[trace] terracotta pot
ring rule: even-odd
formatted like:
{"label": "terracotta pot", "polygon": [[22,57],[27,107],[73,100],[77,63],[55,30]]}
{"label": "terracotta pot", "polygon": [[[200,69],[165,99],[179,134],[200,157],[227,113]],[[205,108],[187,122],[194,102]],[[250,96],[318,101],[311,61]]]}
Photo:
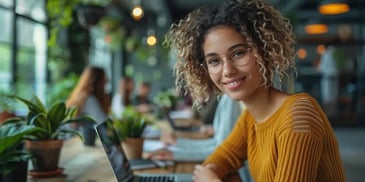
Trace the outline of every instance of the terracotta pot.
{"label": "terracotta pot", "polygon": [[63,144],[63,140],[52,140],[38,141],[26,140],[26,148],[35,158],[34,162],[32,160],[33,171],[45,172],[50,171],[55,171],[59,169],[58,163],[59,163],[60,154]]}
{"label": "terracotta pot", "polygon": [[128,138],[121,143],[126,155],[128,159],[138,159],[142,158],[143,146],[144,138]]}
{"label": "terracotta pot", "polygon": [[1,124],[4,120],[14,117],[16,117],[15,113],[10,112],[6,111],[4,111],[0,113],[0,122]]}

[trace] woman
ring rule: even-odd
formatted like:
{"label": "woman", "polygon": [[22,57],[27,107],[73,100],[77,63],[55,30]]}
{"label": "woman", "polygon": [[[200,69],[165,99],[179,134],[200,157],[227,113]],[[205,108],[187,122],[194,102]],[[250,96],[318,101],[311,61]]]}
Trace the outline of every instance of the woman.
{"label": "woman", "polygon": [[[100,122],[107,119],[110,107],[110,101],[109,97],[104,88],[107,82],[107,78],[105,73],[103,69],[98,67],[89,66],[84,69],[76,86],[71,93],[65,104],[69,107],[78,107],[78,115],[88,115],[92,117],[96,122]],[[87,145],[94,145],[95,133],[94,129],[92,125],[84,124],[80,126],[81,131],[84,132],[88,130],[91,130],[93,136],[91,140],[84,143]]]}
{"label": "woman", "polygon": [[176,83],[179,88],[188,88],[195,102],[194,106],[198,107],[214,92],[223,92],[235,100],[243,102],[246,108],[239,118],[232,132],[228,137],[203,164],[195,167],[193,181],[220,181],[234,172],[248,160],[250,172],[254,180],[259,182],[272,181],[345,181],[344,173],[336,138],[329,122],[316,100],[306,93],[289,94],[280,90],[283,79],[292,74],[289,70],[295,70],[295,38],[290,24],[278,11],[264,1],[258,0],[227,0],[220,9],[199,9],[190,13],[187,17],[172,26],[167,34],[167,44],[177,51],[178,61],[176,65]]}

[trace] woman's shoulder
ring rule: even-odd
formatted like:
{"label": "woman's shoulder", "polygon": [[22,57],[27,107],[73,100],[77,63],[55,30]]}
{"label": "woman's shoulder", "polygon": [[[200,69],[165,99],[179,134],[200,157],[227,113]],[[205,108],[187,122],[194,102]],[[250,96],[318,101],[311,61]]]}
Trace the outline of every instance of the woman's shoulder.
{"label": "woman's shoulder", "polygon": [[284,105],[289,106],[291,106],[296,103],[311,103],[313,104],[317,102],[316,99],[307,93],[303,92],[299,92],[301,93],[297,93],[289,95],[284,103]]}
{"label": "woman's shoulder", "polygon": [[294,113],[300,113],[317,112],[322,109],[321,108],[316,99],[307,93],[301,92],[303,93],[296,93],[288,96],[282,105],[280,109],[282,112],[280,113],[287,113],[285,114]]}
{"label": "woman's shoulder", "polygon": [[290,127],[282,127],[285,128],[290,128],[294,131],[306,131],[319,129],[322,130],[324,124],[325,119],[322,111],[317,101],[313,97],[306,93],[297,93],[289,96],[286,101],[284,107],[283,105],[282,111],[280,116],[282,120],[281,125],[284,126],[292,126]]}

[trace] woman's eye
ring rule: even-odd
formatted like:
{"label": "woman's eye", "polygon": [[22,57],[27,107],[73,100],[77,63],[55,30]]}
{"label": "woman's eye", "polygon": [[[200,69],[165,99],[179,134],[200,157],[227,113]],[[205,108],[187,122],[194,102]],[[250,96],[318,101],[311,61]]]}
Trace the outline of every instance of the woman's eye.
{"label": "woman's eye", "polygon": [[245,55],[247,51],[234,51],[232,55],[232,58],[239,58]]}
{"label": "woman's eye", "polygon": [[215,66],[220,64],[220,63],[219,59],[209,59],[207,62],[208,65],[211,66]]}

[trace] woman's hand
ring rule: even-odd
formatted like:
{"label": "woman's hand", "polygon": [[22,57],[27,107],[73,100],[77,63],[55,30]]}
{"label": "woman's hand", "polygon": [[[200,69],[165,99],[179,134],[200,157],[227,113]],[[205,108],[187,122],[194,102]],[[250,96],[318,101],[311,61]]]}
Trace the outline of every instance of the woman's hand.
{"label": "woman's hand", "polygon": [[196,165],[193,174],[193,178],[194,182],[221,182],[221,181],[218,177],[214,171],[216,170],[215,165],[211,164],[209,164],[205,166],[201,165]]}
{"label": "woman's hand", "polygon": [[170,151],[166,149],[161,149],[151,152],[148,154],[148,158],[154,160],[173,160],[173,153]]}
{"label": "woman's hand", "polygon": [[208,137],[212,137],[213,136],[215,132],[214,133],[214,129],[212,125],[203,125],[202,127],[201,125],[200,132],[202,133],[206,136]]}
{"label": "woman's hand", "polygon": [[177,136],[173,133],[168,132],[170,133],[168,133],[164,132],[166,133],[162,133],[160,137],[160,141],[164,143],[164,144],[171,145],[175,145],[176,143]]}

